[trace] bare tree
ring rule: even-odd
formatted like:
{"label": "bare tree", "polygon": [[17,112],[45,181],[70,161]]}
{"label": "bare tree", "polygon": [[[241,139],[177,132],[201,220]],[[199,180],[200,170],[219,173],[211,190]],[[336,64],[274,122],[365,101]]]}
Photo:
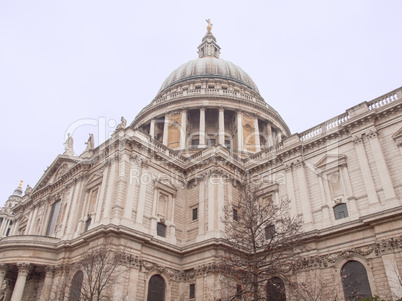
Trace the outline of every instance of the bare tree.
{"label": "bare tree", "polygon": [[297,300],[304,301],[336,301],[343,300],[344,296],[342,288],[342,278],[340,282],[335,281],[334,277],[322,274],[320,270],[315,270],[311,271],[306,271],[303,273],[299,271],[295,271],[295,274],[292,280],[288,282],[288,287],[290,290],[292,295],[297,296]]}
{"label": "bare tree", "polygon": [[[94,248],[86,252],[79,260],[68,267],[68,272],[63,273],[53,289],[53,297],[60,301],[68,300],[73,301],[79,300],[94,301],[111,300],[112,287],[120,283],[122,276],[128,269],[127,263],[131,257],[122,251],[110,250],[110,244],[104,242],[99,246]],[[120,296],[120,300],[124,300],[124,296]]]}
{"label": "bare tree", "polygon": [[301,246],[300,242],[302,221],[295,217],[291,217],[289,211],[289,199],[275,201],[269,197],[257,186],[247,184],[239,186],[240,194],[239,203],[235,206],[225,206],[225,217],[224,221],[226,229],[226,249],[219,255],[220,265],[226,280],[226,286],[230,286],[225,291],[227,296],[222,299],[233,300],[266,300],[266,284],[268,279],[274,276],[285,279],[289,273],[293,262],[297,259]]}

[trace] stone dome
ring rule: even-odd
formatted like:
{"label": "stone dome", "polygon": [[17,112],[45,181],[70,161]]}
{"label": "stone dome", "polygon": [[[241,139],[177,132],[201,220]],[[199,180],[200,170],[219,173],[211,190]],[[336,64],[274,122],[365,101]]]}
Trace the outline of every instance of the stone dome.
{"label": "stone dome", "polygon": [[193,79],[206,78],[215,78],[219,79],[230,80],[246,86],[259,94],[258,88],[249,75],[236,65],[228,61],[212,56],[206,56],[190,61],[182,65],[171,73],[163,83],[158,93],[159,94],[163,93],[164,90],[178,83]]}

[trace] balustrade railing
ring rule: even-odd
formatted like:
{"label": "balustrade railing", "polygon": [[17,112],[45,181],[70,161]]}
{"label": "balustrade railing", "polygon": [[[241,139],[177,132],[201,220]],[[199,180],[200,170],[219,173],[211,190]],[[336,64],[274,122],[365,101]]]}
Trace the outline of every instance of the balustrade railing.
{"label": "balustrade railing", "polygon": [[[368,106],[369,110],[371,110],[379,108],[386,105],[399,99],[397,91],[394,91],[389,94],[382,96],[369,102],[368,101]],[[401,92],[402,91],[399,91],[399,95]]]}
{"label": "balustrade railing", "polygon": [[[301,141],[306,141],[320,135],[323,135],[329,132],[337,130],[339,126],[348,121],[351,117],[348,112],[346,112],[318,125],[299,134]],[[389,93],[368,102],[364,102],[360,105],[366,106],[366,110],[374,110],[388,105],[394,102],[394,101],[402,99],[402,87]],[[354,107],[358,107],[358,105]]]}

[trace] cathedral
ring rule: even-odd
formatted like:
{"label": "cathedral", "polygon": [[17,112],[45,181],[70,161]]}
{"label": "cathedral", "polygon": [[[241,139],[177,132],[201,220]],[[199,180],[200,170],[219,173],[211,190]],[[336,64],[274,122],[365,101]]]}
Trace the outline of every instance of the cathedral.
{"label": "cathedral", "polygon": [[[57,156],[35,186],[22,189],[22,183],[18,186],[0,211],[0,300],[82,300],[71,283],[83,281],[82,271],[67,268],[101,245],[114,252],[123,252],[119,263],[126,268],[107,286],[106,300],[228,300],[214,252],[225,237],[224,206],[228,204],[234,208],[239,204],[239,183],[244,181],[246,175],[261,182],[265,196],[274,201],[286,198],[290,201],[290,214],[303,220],[303,232],[308,238],[309,247],[299,265],[306,275],[319,272],[320,278],[327,279],[341,292],[339,300],[356,300],[348,291],[348,283],[355,282],[362,297],[378,295],[391,300],[402,297],[402,100],[402,88],[346,109],[344,113],[300,133],[292,133],[278,112],[265,101],[250,76],[238,66],[221,58],[221,51],[209,25],[198,49],[198,58],[184,64],[172,72],[163,83],[155,98],[129,123],[123,118],[110,138],[99,146],[95,146],[92,134],[88,140],[86,150],[78,156],[74,154],[72,136],[68,136],[64,153]],[[299,300],[286,283],[275,277],[284,290],[280,300]],[[57,291],[64,282],[65,294],[61,298]],[[267,292],[272,282],[266,279]],[[343,282],[342,275],[351,275]]]}

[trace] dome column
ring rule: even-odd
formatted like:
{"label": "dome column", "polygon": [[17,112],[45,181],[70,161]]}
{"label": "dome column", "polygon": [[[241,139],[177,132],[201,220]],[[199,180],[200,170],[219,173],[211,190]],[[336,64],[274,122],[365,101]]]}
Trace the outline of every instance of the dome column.
{"label": "dome column", "polygon": [[167,113],[165,116],[164,124],[163,135],[163,145],[167,146],[168,144],[168,128],[169,118]]}
{"label": "dome column", "polygon": [[273,142],[272,129],[271,124],[267,124],[267,133],[268,137],[267,142],[268,145],[266,146],[270,147],[273,146]]}
{"label": "dome column", "polygon": [[150,123],[150,134],[151,138],[153,138],[154,140],[155,134],[155,119],[152,119]]}
{"label": "dome column", "polygon": [[260,138],[259,126],[258,121],[258,116],[255,116],[254,120],[255,136],[255,146],[256,152],[257,152],[261,151]]}
{"label": "dome column", "polygon": [[239,152],[243,151],[243,132],[242,117],[242,113],[241,111],[237,111],[237,145],[237,149]]}
{"label": "dome column", "polygon": [[219,144],[224,146],[225,144],[225,136],[224,119],[224,111],[223,107],[220,107],[219,110]]}
{"label": "dome column", "polygon": [[199,146],[200,148],[204,148],[206,144],[205,137],[205,109],[206,108],[202,107],[200,109],[200,118],[199,135]]}
{"label": "dome column", "polygon": [[185,110],[183,110],[181,114],[181,119],[180,136],[180,149],[185,149],[186,147],[187,126],[187,111]]}

